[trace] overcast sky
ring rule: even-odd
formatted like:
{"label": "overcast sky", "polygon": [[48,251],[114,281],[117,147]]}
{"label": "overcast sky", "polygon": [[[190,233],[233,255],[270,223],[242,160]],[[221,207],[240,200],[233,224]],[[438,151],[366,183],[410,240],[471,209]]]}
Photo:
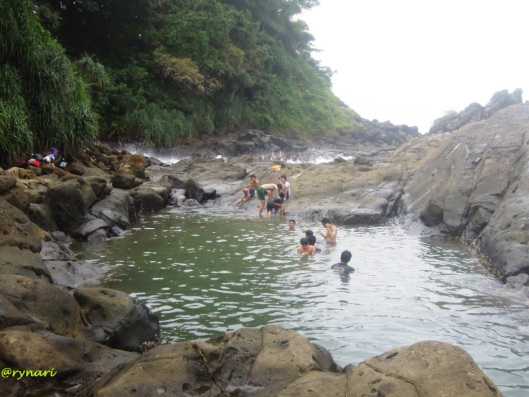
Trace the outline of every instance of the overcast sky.
{"label": "overcast sky", "polygon": [[321,5],[302,15],[316,39],[315,47],[322,51],[314,55],[336,73],[333,79],[335,93],[362,116],[370,119],[387,120],[400,124],[419,125],[421,132],[427,132],[433,120],[452,110],[460,110],[472,102],[486,103],[494,92],[503,89],[523,88],[524,99],[529,98],[529,1],[525,0],[320,0]]}

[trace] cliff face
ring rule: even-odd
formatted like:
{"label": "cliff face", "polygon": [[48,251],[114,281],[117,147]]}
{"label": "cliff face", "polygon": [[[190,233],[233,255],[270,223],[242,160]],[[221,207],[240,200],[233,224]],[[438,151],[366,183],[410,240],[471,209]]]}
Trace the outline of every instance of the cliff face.
{"label": "cliff face", "polygon": [[462,237],[466,242],[471,243],[488,259],[502,277],[525,285],[529,279],[529,183],[529,104],[520,104],[508,107],[494,114],[488,120],[471,123],[452,133],[433,137],[425,137],[402,148],[396,157],[405,157],[411,152],[420,153],[417,169],[404,187],[403,203],[405,211],[416,215],[428,226],[437,228],[443,232]]}

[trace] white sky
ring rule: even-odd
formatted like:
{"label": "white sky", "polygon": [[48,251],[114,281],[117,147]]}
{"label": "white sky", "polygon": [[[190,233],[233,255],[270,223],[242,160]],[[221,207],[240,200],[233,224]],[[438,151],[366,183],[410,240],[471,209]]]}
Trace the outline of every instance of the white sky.
{"label": "white sky", "polygon": [[434,119],[451,110],[460,110],[472,102],[486,103],[494,92],[505,89],[523,88],[525,98],[529,98],[529,1],[525,0],[320,0],[321,5],[303,14],[300,18],[306,21],[316,39],[315,47],[322,51],[313,55],[337,73],[333,77],[334,93],[363,117],[382,121],[389,120],[397,124],[418,125],[421,132],[427,132]]}

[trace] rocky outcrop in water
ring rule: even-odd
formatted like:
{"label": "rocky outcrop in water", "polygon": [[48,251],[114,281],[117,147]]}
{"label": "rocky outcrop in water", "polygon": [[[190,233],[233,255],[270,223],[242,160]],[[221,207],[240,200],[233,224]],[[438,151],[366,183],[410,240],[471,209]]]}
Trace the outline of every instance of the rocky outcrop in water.
{"label": "rocky outcrop in water", "polygon": [[473,103],[460,112],[452,112],[434,121],[434,123],[430,131],[431,134],[450,132],[457,130],[470,123],[487,119],[500,110],[512,105],[522,103],[522,89],[518,89],[510,93],[506,90],[495,93],[487,105],[483,106],[477,103]]}

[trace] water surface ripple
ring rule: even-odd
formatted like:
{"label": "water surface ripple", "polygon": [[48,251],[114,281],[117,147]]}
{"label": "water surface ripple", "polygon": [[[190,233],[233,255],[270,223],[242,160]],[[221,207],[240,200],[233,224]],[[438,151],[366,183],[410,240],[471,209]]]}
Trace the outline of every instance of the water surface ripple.
{"label": "water surface ripple", "polygon": [[[508,397],[529,396],[529,305],[521,294],[502,285],[462,248],[454,244],[434,242],[409,233],[397,224],[383,227],[340,229],[338,247],[331,248],[321,245],[322,251],[317,257],[301,259],[295,254],[296,245],[304,228],[321,229],[317,224],[301,224],[297,232],[289,232],[285,223],[250,219],[234,219],[228,216],[198,214],[184,215],[174,210],[147,218],[141,226],[97,249],[86,249],[84,256],[111,266],[105,286],[129,292],[160,315],[164,338],[174,341],[215,336],[236,328],[276,324],[295,329],[329,349],[340,364],[356,363],[393,348],[425,340],[437,340],[453,343],[465,348]],[[355,273],[346,279],[329,269],[344,248],[352,250]]]}

